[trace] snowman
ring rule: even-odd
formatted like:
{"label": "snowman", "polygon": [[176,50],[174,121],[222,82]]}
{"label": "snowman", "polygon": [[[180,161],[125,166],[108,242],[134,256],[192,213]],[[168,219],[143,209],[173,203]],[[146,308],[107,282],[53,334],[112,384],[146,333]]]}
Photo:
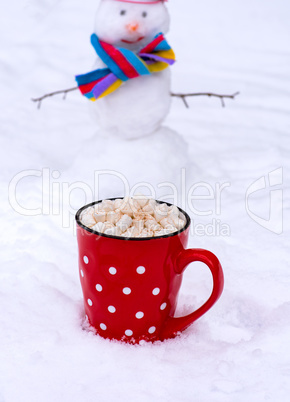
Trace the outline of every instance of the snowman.
{"label": "snowman", "polygon": [[[93,72],[76,77],[80,89],[84,95],[95,102],[90,102],[92,112],[103,132],[117,135],[126,139],[132,139],[149,135],[159,129],[170,108],[170,70],[169,66],[174,63],[174,54],[163,35],[169,31],[169,15],[163,0],[101,0],[96,15],[94,33],[90,39],[98,55]],[[122,82],[123,65],[128,68],[125,78]],[[156,44],[155,52],[152,58],[148,53]],[[113,65],[111,69],[108,69],[108,58]],[[121,66],[121,71],[113,70]],[[99,84],[94,88],[95,83]]]}

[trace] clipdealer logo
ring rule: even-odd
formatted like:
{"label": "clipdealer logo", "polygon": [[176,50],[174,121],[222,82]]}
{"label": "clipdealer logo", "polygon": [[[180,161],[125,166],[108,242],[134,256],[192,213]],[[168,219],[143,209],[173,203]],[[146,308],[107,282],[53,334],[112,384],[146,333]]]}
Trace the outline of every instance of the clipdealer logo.
{"label": "clipdealer logo", "polygon": [[[223,192],[232,186],[230,182],[212,184],[204,182],[190,184],[186,178],[186,169],[182,168],[180,176],[180,189],[174,183],[162,182],[157,185],[157,190],[164,189],[169,193],[158,198],[156,189],[149,183],[145,182],[135,183],[131,188],[127,179],[122,173],[111,170],[102,170],[94,171],[94,185],[92,186],[82,180],[70,183],[60,179],[61,175],[59,171],[45,168],[41,170],[27,170],[20,172],[14,176],[9,184],[9,202],[14,211],[24,216],[52,215],[61,217],[62,228],[70,228],[75,225],[74,218],[77,208],[96,200],[103,198],[100,189],[100,181],[110,182],[118,185],[118,195],[131,197],[141,189],[146,189],[146,195],[152,198],[178,205],[192,215],[192,223],[191,227],[192,235],[199,236],[230,236],[231,232],[229,222],[223,222],[221,218],[223,200],[225,196]],[[283,169],[280,167],[257,179],[247,188],[245,196],[245,209],[248,216],[256,223],[262,227],[274,233],[279,234],[283,233]],[[35,190],[34,207],[26,199],[31,188]],[[76,194],[82,195],[76,198]]]}
{"label": "clipdealer logo", "polygon": [[[111,183],[111,187],[117,192],[116,196],[129,197],[142,193],[150,198],[180,206],[184,210],[191,214],[192,218],[191,231],[193,236],[230,236],[230,226],[221,220],[224,191],[232,185],[228,182],[222,182],[208,183],[203,181],[190,184],[186,176],[186,168],[180,169],[179,185],[167,181],[158,183],[155,189],[149,182],[137,182],[132,187],[126,177],[121,172],[110,170],[100,170],[94,171],[92,187],[84,181],[68,182],[62,179],[60,171],[44,168],[40,170],[27,170],[20,172],[13,177],[9,185],[9,199],[10,205],[15,212],[24,216],[59,216],[63,228],[70,228],[75,225],[74,216],[78,208],[93,201],[105,198],[111,198],[113,194],[109,197],[104,196],[101,183]],[[32,201],[27,196],[31,192],[35,194]],[[158,191],[163,193],[162,197],[157,195]]]}
{"label": "clipdealer logo", "polygon": [[[245,205],[247,213],[251,219],[264,228],[274,233],[279,234],[283,233],[283,190],[281,187],[283,183],[283,168],[281,167],[274,170],[254,181],[247,189],[245,197]],[[261,216],[260,213],[254,212],[249,205],[252,197],[252,204],[256,204],[256,209],[261,207],[261,205],[265,200],[265,196],[268,207],[268,216],[266,217]],[[253,195],[257,197],[254,202]],[[264,194],[266,189],[266,195]]]}

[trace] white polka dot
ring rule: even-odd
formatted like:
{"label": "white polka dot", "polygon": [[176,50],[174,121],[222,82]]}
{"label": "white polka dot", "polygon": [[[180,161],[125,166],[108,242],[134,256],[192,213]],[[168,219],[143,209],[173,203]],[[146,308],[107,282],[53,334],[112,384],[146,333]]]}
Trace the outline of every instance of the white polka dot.
{"label": "white polka dot", "polygon": [[137,273],[140,274],[144,274],[146,269],[145,268],[144,266],[139,266],[137,269]]}
{"label": "white polka dot", "polygon": [[90,306],[94,305],[93,304],[92,300],[90,299],[88,299],[87,302],[89,305]]}
{"label": "white polka dot", "polygon": [[117,273],[117,269],[115,267],[111,267],[109,268],[109,272],[111,275],[115,275]]}
{"label": "white polka dot", "polygon": [[163,303],[162,305],[161,303],[160,309],[163,310],[166,308],[167,304],[168,303]]}
{"label": "white polka dot", "polygon": [[106,330],[107,328],[107,327],[103,322],[102,324],[101,322],[100,327],[102,330]]}
{"label": "white polka dot", "polygon": [[160,292],[160,288],[154,288],[152,292],[154,296],[155,295],[158,295]]}
{"label": "white polka dot", "polygon": [[98,284],[96,284],[96,286],[95,286],[97,291],[100,292],[101,292],[103,288],[102,289],[102,285]]}
{"label": "white polka dot", "polygon": [[135,316],[136,316],[136,318],[140,319],[144,317],[144,313],[140,311],[138,312],[137,312]]}
{"label": "white polka dot", "polygon": [[84,274],[83,270],[80,270],[81,276],[84,277]]}
{"label": "white polka dot", "polygon": [[153,326],[149,328],[148,331],[150,334],[154,333],[156,330],[156,328],[157,327]]}
{"label": "white polka dot", "polygon": [[108,310],[110,313],[115,313],[116,312],[116,308],[114,306],[110,306],[109,305]]}
{"label": "white polka dot", "polygon": [[125,335],[130,336],[134,335],[133,334],[133,331],[129,329],[128,328],[125,332]]}
{"label": "white polka dot", "polygon": [[83,259],[84,263],[87,264],[89,263],[89,260],[87,256],[84,256]]}
{"label": "white polka dot", "polygon": [[129,287],[125,287],[124,289],[123,287],[123,293],[127,295],[129,295],[131,293],[131,289]]}

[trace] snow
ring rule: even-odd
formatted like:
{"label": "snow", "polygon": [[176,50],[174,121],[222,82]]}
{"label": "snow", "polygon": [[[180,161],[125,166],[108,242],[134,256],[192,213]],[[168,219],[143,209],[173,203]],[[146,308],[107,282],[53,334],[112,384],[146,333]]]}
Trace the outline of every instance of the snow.
{"label": "snow", "polygon": [[[1,331],[0,336],[0,402],[103,401],[255,401],[288,401],[290,388],[289,265],[289,134],[290,54],[289,3],[284,0],[205,1],[201,2],[170,1],[168,5],[172,21],[168,40],[176,52],[178,61],[172,68],[172,87],[175,92],[208,91],[224,93],[242,92],[235,101],[226,100],[226,108],[221,108],[219,100],[200,97],[189,99],[190,109],[186,109],[180,99],[173,99],[171,111],[162,130],[152,136],[134,141],[127,141],[102,135],[89,115],[87,102],[76,92],[69,93],[65,102],[58,96],[45,100],[39,111],[29,98],[51,91],[74,86],[74,75],[88,69],[96,57],[88,41],[93,28],[96,2],[87,1],[83,7],[77,0],[21,1],[6,3],[0,14],[1,121],[1,164],[2,264],[0,274]],[[209,249],[219,257],[225,272],[225,288],[222,297],[212,309],[177,338],[160,343],[134,346],[101,339],[83,326],[83,309],[77,262],[77,248],[72,217],[79,207],[96,199],[125,195],[122,175],[126,177],[130,188],[142,182],[151,184],[158,198],[178,191],[177,204],[186,209],[194,221],[189,246]],[[178,315],[190,313],[207,298],[211,289],[210,273],[202,264],[196,263],[186,270],[178,304]],[[184,198],[193,190],[200,200],[193,200],[194,210]],[[93,173],[102,169],[118,171],[114,175]]]}

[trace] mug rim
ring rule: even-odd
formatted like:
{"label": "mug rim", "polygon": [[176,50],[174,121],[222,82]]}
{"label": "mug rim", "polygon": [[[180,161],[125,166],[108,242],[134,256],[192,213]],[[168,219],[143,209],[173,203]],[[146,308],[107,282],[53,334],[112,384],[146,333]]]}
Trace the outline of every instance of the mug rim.
{"label": "mug rim", "polygon": [[75,217],[78,226],[83,229],[90,233],[103,237],[117,240],[130,241],[141,241],[156,240],[171,237],[178,235],[186,230],[190,225],[191,219],[187,213],[182,209],[174,204],[169,203],[164,201],[156,200],[155,201],[160,204],[166,203],[169,206],[176,206],[181,213],[183,213],[186,219],[186,223],[183,228],[175,232],[168,234],[160,236],[154,237],[153,236],[149,237],[125,237],[105,234],[92,229],[82,224],[80,217],[81,214],[84,210],[101,202],[107,200],[113,201],[117,199],[124,199],[124,197],[115,197],[109,198],[92,202],[82,207],[76,212]]}

